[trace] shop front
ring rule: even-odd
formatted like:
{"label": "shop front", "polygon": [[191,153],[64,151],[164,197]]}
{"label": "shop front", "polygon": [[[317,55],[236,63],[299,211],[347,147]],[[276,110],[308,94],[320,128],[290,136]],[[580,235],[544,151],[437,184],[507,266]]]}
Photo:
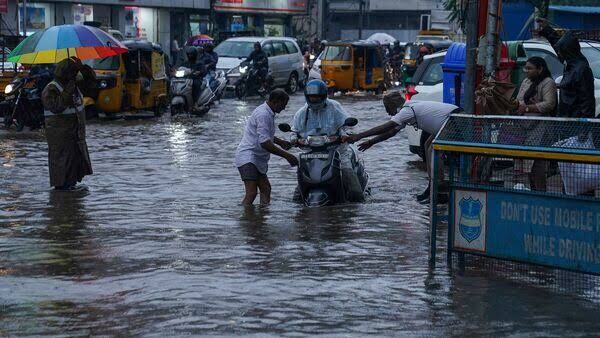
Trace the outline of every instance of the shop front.
{"label": "shop front", "polygon": [[138,38],[161,44],[165,50],[169,50],[171,41],[178,36],[182,40],[197,34],[205,34],[211,31],[209,15],[210,0],[179,0],[175,3],[168,1],[142,0],[47,0],[45,1],[28,1],[26,8],[19,4],[17,23],[19,35],[30,35],[36,32],[55,25],[68,24],[83,24],[87,21],[93,21],[98,22],[104,27],[118,30],[124,38]]}
{"label": "shop front", "polygon": [[292,32],[291,21],[292,17],[296,15],[307,15],[308,0],[231,0],[216,0],[214,4],[214,9],[216,13],[216,22],[220,37],[240,35],[273,36],[290,36]]}

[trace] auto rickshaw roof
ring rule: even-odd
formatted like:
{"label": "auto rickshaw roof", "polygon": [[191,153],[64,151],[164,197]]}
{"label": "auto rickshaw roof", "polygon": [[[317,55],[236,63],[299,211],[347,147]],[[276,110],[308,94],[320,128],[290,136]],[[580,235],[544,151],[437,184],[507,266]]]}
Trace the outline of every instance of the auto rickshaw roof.
{"label": "auto rickshaw roof", "polygon": [[151,51],[157,52],[162,54],[164,52],[163,51],[160,45],[146,40],[136,39],[129,39],[131,40],[126,40],[122,42],[130,51],[142,51],[153,52]]}
{"label": "auto rickshaw roof", "polygon": [[330,46],[347,46],[368,47],[373,47],[373,48],[382,46],[381,45],[381,44],[375,41],[361,40],[350,40],[346,41],[337,41],[329,42],[325,45]]}

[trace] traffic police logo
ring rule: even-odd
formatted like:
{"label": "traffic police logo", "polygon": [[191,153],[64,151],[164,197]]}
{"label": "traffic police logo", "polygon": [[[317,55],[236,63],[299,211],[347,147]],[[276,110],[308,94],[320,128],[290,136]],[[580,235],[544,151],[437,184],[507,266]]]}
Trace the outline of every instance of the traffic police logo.
{"label": "traffic police logo", "polygon": [[479,200],[475,200],[471,197],[467,198],[469,199],[462,198],[459,203],[459,207],[461,212],[459,223],[459,229],[462,236],[465,239],[470,243],[477,239],[481,234],[481,230],[482,226],[481,219],[482,204]]}
{"label": "traffic police logo", "polygon": [[452,209],[454,210],[453,225],[454,248],[464,249],[471,251],[486,252],[487,216],[487,193],[484,191],[462,190],[458,189],[454,191],[454,197],[452,201]]}

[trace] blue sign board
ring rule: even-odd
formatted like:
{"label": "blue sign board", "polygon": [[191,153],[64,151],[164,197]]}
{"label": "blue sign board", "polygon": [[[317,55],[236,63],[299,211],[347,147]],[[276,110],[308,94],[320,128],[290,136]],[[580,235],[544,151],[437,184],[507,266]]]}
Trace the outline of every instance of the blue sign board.
{"label": "blue sign board", "polygon": [[460,251],[475,252],[488,256],[580,271],[589,273],[600,274],[600,203],[591,201],[529,194],[526,193],[455,189],[452,208],[454,213],[453,226],[453,248]]}

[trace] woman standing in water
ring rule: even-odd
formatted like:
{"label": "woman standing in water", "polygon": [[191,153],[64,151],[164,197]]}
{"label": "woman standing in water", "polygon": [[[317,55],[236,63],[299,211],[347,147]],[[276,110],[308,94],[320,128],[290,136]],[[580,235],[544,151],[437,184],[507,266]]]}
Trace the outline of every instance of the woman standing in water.
{"label": "woman standing in water", "polygon": [[[76,190],[76,184],[82,180],[84,176],[92,174],[92,168],[85,138],[85,114],[82,91],[95,84],[95,72],[87,65],[83,65],[77,57],[71,57],[58,63],[54,75],[54,80],[45,87],[42,94],[46,127],[46,134],[48,145],[48,156],[50,184],[58,190]],[[77,81],[78,72],[83,76],[83,83],[78,86]]]}

